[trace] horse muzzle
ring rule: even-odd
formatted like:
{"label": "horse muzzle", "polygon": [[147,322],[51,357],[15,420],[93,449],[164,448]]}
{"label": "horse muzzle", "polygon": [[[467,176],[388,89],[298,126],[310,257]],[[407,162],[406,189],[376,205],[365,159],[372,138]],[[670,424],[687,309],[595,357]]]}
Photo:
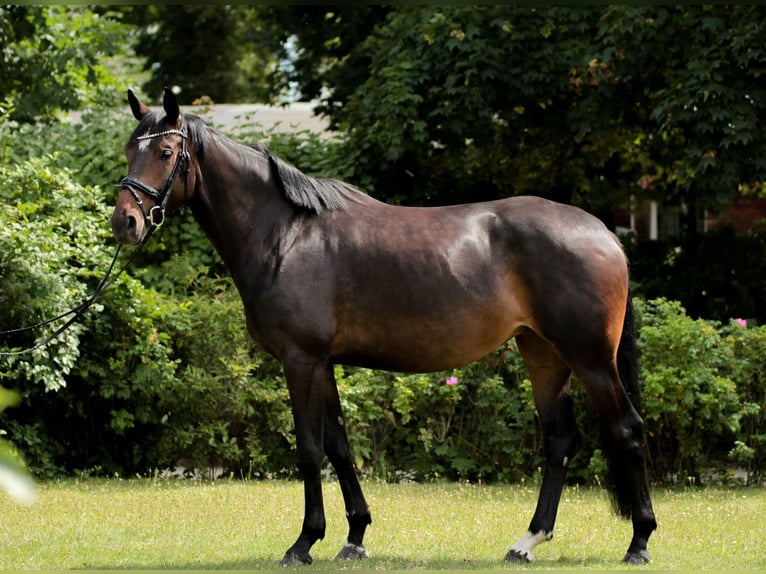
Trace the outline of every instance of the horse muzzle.
{"label": "horse muzzle", "polygon": [[145,219],[143,214],[137,206],[129,199],[131,196],[127,189],[123,189],[120,194],[120,197],[115,207],[111,220],[112,231],[115,238],[121,245],[135,245],[141,242],[146,230]]}

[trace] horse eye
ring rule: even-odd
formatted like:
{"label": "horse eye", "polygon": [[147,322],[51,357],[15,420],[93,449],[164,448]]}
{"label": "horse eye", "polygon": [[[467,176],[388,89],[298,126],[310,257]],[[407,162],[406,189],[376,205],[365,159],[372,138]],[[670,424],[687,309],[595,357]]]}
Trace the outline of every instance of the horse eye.
{"label": "horse eye", "polygon": [[172,156],[172,152],[173,151],[165,149],[167,150],[163,150],[161,154],[161,159],[166,160],[171,158]]}

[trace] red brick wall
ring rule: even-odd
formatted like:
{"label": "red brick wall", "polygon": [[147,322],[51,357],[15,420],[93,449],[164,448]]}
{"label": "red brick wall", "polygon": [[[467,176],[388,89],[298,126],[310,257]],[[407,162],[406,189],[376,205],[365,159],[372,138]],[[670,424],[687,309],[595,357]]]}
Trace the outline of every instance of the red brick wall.
{"label": "red brick wall", "polygon": [[707,219],[707,228],[711,230],[724,225],[733,224],[737,233],[744,233],[755,227],[761,229],[766,228],[766,199],[738,197],[732,201],[730,210],[724,211],[717,215],[712,214],[708,214]]}

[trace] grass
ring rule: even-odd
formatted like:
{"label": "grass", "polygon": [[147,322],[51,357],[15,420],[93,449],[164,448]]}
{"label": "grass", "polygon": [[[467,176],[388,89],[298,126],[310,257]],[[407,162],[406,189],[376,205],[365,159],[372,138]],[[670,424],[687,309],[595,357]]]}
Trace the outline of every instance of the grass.
{"label": "grass", "polygon": [[[43,569],[273,569],[297,534],[302,520],[302,485],[297,482],[186,482],[145,480],[88,480],[42,484],[35,505],[25,508],[0,495],[0,570]],[[337,483],[325,484],[325,503],[328,519],[327,537],[313,548],[314,565],[304,570],[344,569],[385,570],[418,569],[490,569],[519,570],[625,569],[620,563],[631,534],[630,524],[613,517],[603,491],[568,487],[563,496],[554,540],[537,548],[534,565],[505,565],[501,560],[512,543],[525,531],[538,495],[536,487],[453,484],[394,485],[370,481],[363,485],[374,515],[365,542],[373,556],[365,562],[332,562],[346,535],[344,511]],[[641,570],[766,569],[766,491],[758,489],[709,489],[680,491],[656,490],[654,497],[660,528],[649,544],[655,563]]]}

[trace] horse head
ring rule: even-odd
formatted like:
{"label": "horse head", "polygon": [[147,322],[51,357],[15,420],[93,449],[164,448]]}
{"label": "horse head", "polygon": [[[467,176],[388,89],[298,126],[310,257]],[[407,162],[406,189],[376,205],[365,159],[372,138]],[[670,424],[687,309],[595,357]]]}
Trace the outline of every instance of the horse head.
{"label": "horse head", "polygon": [[160,226],[163,222],[166,209],[171,210],[183,204],[188,198],[193,185],[190,167],[191,157],[187,143],[188,136],[177,100],[171,90],[165,88],[163,100],[164,113],[154,112],[137,98],[132,91],[128,90],[128,99],[133,115],[139,123],[126,145],[126,153],[128,161],[128,174],[119,184],[120,191],[112,218],[112,229],[115,237],[121,244],[134,245],[140,243],[150,231]]}

